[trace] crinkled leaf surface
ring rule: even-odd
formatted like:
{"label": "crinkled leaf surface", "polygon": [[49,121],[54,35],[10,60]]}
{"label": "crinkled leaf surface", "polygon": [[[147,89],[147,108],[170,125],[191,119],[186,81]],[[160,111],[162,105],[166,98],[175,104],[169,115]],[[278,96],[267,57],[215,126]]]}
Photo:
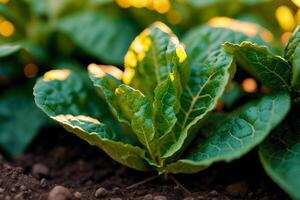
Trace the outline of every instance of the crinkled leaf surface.
{"label": "crinkled leaf surface", "polygon": [[140,91],[133,88],[127,85],[123,84],[116,89],[115,93],[117,98],[125,104],[129,109],[129,113],[131,122],[131,126],[136,135],[139,140],[147,149],[152,159],[154,159],[154,147],[152,146],[152,142],[154,138],[155,132],[154,124],[152,116],[152,108],[150,102],[147,97],[144,96]]}
{"label": "crinkled leaf surface", "polygon": [[179,94],[178,94],[180,89],[177,86],[175,78],[176,80],[180,79],[172,73],[171,73],[168,78],[156,87],[155,92],[155,100],[153,104],[154,108],[155,117],[154,117],[156,129],[158,137],[162,137],[163,135],[167,134],[171,131],[177,120],[176,115],[180,107]]}
{"label": "crinkled leaf surface", "polygon": [[24,152],[26,148],[37,134],[39,129],[44,125],[47,121],[45,117],[36,107],[33,100],[32,96],[30,95],[30,91],[25,88],[16,89],[10,90],[3,94],[0,99],[0,122],[1,126],[0,131],[0,147],[5,151],[11,156],[17,156]]}
{"label": "crinkled leaf surface", "polygon": [[235,55],[235,58],[238,62],[244,69],[248,71],[260,81],[269,88],[275,92],[282,91],[289,91],[290,87],[289,82],[291,73],[291,69],[287,61],[281,57],[272,54],[265,46],[261,46],[248,42],[243,42],[240,44],[236,44],[226,43],[225,48],[231,53]]}
{"label": "crinkled leaf surface", "polygon": [[132,43],[125,57],[125,71],[123,79],[124,83],[129,84],[133,87],[140,90],[144,94],[152,101],[154,97],[153,98],[155,87],[168,78],[169,74],[173,72],[175,67],[177,68],[182,85],[185,85],[189,77],[189,68],[186,61],[187,56],[183,47],[179,42],[177,38],[167,26],[159,22],[157,22],[143,31]]}
{"label": "crinkled leaf surface", "polygon": [[300,91],[300,26],[298,26],[295,30],[293,34],[290,38],[288,43],[285,49],[284,56],[289,62],[291,64],[292,68],[292,73],[291,84],[299,93]]}
{"label": "crinkled leaf surface", "polygon": [[185,36],[184,41],[187,47],[188,59],[192,67],[189,81],[183,92],[181,99],[181,107],[177,116],[178,120],[174,130],[163,139],[164,143],[168,150],[165,153],[164,157],[169,157],[181,149],[184,144],[189,142],[193,137],[198,124],[204,117],[209,112],[215,108],[216,104],[222,95],[232,73],[234,73],[233,61],[233,57],[222,48],[222,44],[228,41],[235,42],[240,42],[247,39],[251,40],[252,39],[241,33],[222,28],[214,28],[207,26],[202,26],[202,27],[194,29]]}
{"label": "crinkled leaf surface", "polygon": [[107,109],[107,104],[101,100],[95,91],[91,89],[89,85],[84,82],[84,78],[78,74],[69,70],[53,70],[46,73],[37,83],[34,89],[34,93],[36,104],[50,117],[64,126],[69,131],[75,134],[79,137],[96,146],[102,149],[115,160],[125,165],[138,170],[148,170],[148,165],[144,162],[145,152],[143,149],[128,143],[130,142],[121,128],[113,119],[110,112]]}
{"label": "crinkled leaf surface", "polygon": [[271,135],[265,142],[260,145],[260,149],[259,153],[261,161],[265,170],[271,178],[291,196],[295,199],[300,199],[300,193],[299,189],[300,181],[300,167],[299,169],[300,161],[300,133],[299,114],[295,112],[288,117],[287,120],[278,127],[274,131]]}
{"label": "crinkled leaf surface", "polygon": [[[101,69],[101,66],[90,65],[89,70],[90,78],[94,84],[95,87],[98,88],[101,94],[105,99],[108,104],[109,105],[112,112],[121,122],[125,122],[126,124],[130,124],[129,116],[127,115],[128,111],[128,109],[119,98],[117,98],[115,94],[115,90],[122,84],[121,80],[106,72]],[[121,71],[115,67],[111,66],[102,66],[108,68],[111,72],[116,71]]]}
{"label": "crinkled leaf surface", "polygon": [[259,101],[248,105],[241,109],[238,114],[234,115],[221,124],[217,130],[207,139],[201,142],[199,146],[194,148],[185,158],[167,166],[166,171],[173,173],[194,173],[206,168],[215,162],[224,161],[228,162],[238,158],[245,154],[262,141],[270,132],[285,116],[289,110],[290,106],[290,96],[283,94],[280,95],[266,96]]}
{"label": "crinkled leaf surface", "polygon": [[131,22],[124,18],[115,16],[111,16],[110,14],[103,11],[84,11],[62,18],[59,22],[58,26],[59,30],[67,34],[78,46],[91,55],[95,57],[104,62],[112,64],[122,64],[123,58],[130,43],[134,38],[137,33],[135,28]]}

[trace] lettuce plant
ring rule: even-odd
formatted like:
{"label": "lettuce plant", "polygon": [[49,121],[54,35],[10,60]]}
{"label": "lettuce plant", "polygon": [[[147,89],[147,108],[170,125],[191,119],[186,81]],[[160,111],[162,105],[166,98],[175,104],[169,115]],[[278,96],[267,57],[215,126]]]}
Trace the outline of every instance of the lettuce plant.
{"label": "lettuce plant", "polygon": [[[235,56],[241,67],[248,71],[265,85],[273,92],[281,91],[291,96],[293,104],[292,108],[284,122],[277,127],[267,140],[260,145],[259,155],[264,168],[273,180],[295,199],[300,199],[300,190],[299,192],[300,178],[299,176],[300,170],[299,166],[300,162],[300,138],[299,115],[298,111],[299,107],[300,89],[300,26],[298,26],[291,37],[282,56],[272,54],[267,48],[259,45],[247,42],[236,44],[229,43],[225,44],[225,48]],[[281,105],[283,108],[285,105]]]}
{"label": "lettuce plant", "polygon": [[144,171],[154,169],[160,174],[179,173],[195,173],[208,167],[215,162],[224,161],[228,162],[242,156],[262,141],[287,113],[290,107],[290,96],[284,93],[278,93],[263,97],[246,105],[230,114],[213,129],[210,134],[198,134],[209,114],[214,110],[226,87],[235,73],[235,61],[234,56],[227,52],[221,45],[226,42],[237,43],[248,40],[258,43],[262,41],[257,37],[250,38],[239,32],[234,32],[227,29],[204,26],[194,29],[185,36],[183,40],[185,45],[181,44],[178,39],[166,25],[157,22],[142,32],[131,44],[124,60],[125,66],[124,73],[113,66],[105,66],[89,65],[89,76],[98,93],[94,89],[84,74],[69,70],[53,70],[46,73],[36,84],[34,91],[36,104],[51,118],[59,123],[69,131],[106,152],[113,159],[131,168]]}

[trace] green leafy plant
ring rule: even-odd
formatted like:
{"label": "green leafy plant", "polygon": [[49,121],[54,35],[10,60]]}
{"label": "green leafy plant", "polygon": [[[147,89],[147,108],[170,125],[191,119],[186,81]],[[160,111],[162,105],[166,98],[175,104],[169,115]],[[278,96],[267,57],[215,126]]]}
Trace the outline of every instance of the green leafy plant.
{"label": "green leafy plant", "polygon": [[177,173],[194,173],[206,168],[215,162],[224,161],[228,162],[242,156],[262,141],[287,113],[290,106],[290,99],[288,95],[281,93],[263,97],[242,107],[229,115],[205,137],[198,134],[206,119],[214,109],[235,72],[235,66],[234,57],[221,46],[225,42],[237,43],[246,40],[261,42],[259,37],[250,38],[239,32],[235,32],[227,29],[204,26],[193,30],[187,34],[183,40],[186,46],[186,50],[167,26],[158,22],[143,31],[132,43],[125,57],[125,69],[124,74],[118,69],[111,66],[105,66],[89,65],[89,76],[99,93],[95,92],[83,75],[69,70],[56,70],[47,72],[36,84],[34,91],[36,104],[51,118],[58,122],[68,130],[91,144],[103,149],[113,159],[129,167],[139,170],[156,169],[160,174]]}
{"label": "green leafy plant", "polygon": [[[9,21],[11,32],[4,37],[0,36],[0,91],[4,91],[0,95],[0,99],[7,99],[6,94],[13,96],[13,91],[25,90],[21,99],[31,99],[31,91],[27,88],[31,88],[36,76],[48,70],[50,66],[61,68],[61,63],[70,63],[66,66],[73,66],[73,62],[80,67],[85,65],[88,60],[105,64],[123,65],[123,58],[130,43],[142,28],[158,20],[171,24],[178,35],[182,35],[188,30],[196,25],[205,23],[215,16],[221,16],[234,17],[264,25],[276,35],[275,31],[282,33],[276,22],[276,18],[264,13],[272,13],[282,3],[269,0],[260,1],[256,0],[241,0],[230,5],[226,2],[220,1],[196,1],[192,0],[181,2],[170,0],[170,5],[165,5],[164,13],[160,13],[152,9],[144,9],[134,6],[127,8],[122,8],[118,2],[113,0],[49,0],[45,1],[35,0],[10,0],[0,2],[0,22]],[[15,135],[3,125],[4,129],[0,129],[0,146],[9,156],[17,156],[24,152],[6,147],[11,146],[7,141],[14,141]],[[21,127],[28,121],[17,120],[13,113],[0,116],[0,122],[12,124]],[[15,146],[25,150],[31,141],[27,140],[15,140]],[[38,134],[38,128],[35,132],[29,131],[20,134],[27,138],[34,138],[33,136]],[[20,105],[26,105],[28,101],[16,105],[16,110],[25,112],[21,115],[27,116],[25,110]],[[29,76],[25,72],[27,67],[34,66],[33,71]],[[35,115],[38,119],[31,119],[39,122],[39,115]],[[50,125],[46,121],[41,127]],[[223,9],[225,2],[228,9]]]}
{"label": "green leafy plant", "polygon": [[[254,44],[248,42],[244,42],[240,44],[225,44],[225,48],[234,54],[237,60],[243,68],[249,72],[265,85],[273,92],[281,91],[290,95],[293,103],[289,115],[282,124],[280,124],[267,140],[260,145],[259,152],[260,158],[264,168],[270,177],[280,186],[295,199],[300,199],[300,194],[299,190],[300,180],[299,176],[300,170],[299,166],[300,160],[300,137],[299,116],[298,112],[299,106],[299,91],[300,81],[299,77],[300,61],[300,27],[298,26],[291,37],[286,47],[282,57],[278,55],[273,54],[265,47]],[[283,108],[285,105],[281,105]]]}

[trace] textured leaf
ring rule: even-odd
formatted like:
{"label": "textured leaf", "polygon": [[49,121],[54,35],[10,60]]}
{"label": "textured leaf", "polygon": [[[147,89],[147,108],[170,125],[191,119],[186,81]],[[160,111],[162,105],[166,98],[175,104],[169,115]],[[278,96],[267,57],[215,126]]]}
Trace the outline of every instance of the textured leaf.
{"label": "textured leaf", "polygon": [[290,63],[293,63],[293,61],[295,57],[295,50],[298,45],[299,45],[300,39],[300,26],[297,26],[297,27],[292,35],[289,40],[287,45],[285,49],[284,56]]}
{"label": "textured leaf", "polygon": [[189,142],[193,138],[196,131],[198,123],[202,120],[207,113],[214,109],[218,101],[223,93],[232,73],[234,73],[233,61],[233,57],[225,52],[221,45],[227,41],[237,42],[250,38],[239,32],[235,32],[227,29],[219,28],[214,28],[207,26],[202,26],[202,27],[195,29],[188,33],[184,40],[187,47],[189,62],[191,64],[192,68],[190,79],[184,90],[181,100],[181,108],[177,116],[178,119],[175,128],[172,133],[164,138],[164,144],[168,150],[165,153],[164,157],[169,157],[181,149],[184,144]]}
{"label": "textured leaf", "polygon": [[130,141],[125,138],[126,136],[116,122],[112,120],[111,114],[107,110],[107,104],[103,102],[89,86],[84,82],[84,78],[80,75],[69,70],[53,70],[46,73],[43,78],[38,81],[34,89],[34,93],[36,104],[50,117],[64,126],[69,131],[75,134],[79,137],[96,146],[102,149],[110,156],[117,161],[132,168],[140,170],[148,170],[148,165],[144,162],[145,155],[145,151],[138,147],[126,143]]}
{"label": "textured leaf", "polygon": [[[99,88],[100,91],[102,95],[105,99],[108,104],[109,105],[112,112],[120,121],[125,123],[129,125],[130,123],[126,112],[128,109],[122,102],[119,98],[117,98],[115,94],[115,90],[122,84],[121,77],[122,79],[122,74],[123,72],[117,68],[112,66],[99,66],[95,65],[91,64],[93,65],[89,65],[88,69],[89,69],[90,78],[93,82],[95,87]],[[120,77],[117,78],[112,75],[118,76],[118,73]]]}
{"label": "textured leaf", "polygon": [[293,34],[290,38],[285,50],[284,57],[288,60],[292,67],[292,73],[291,84],[299,93],[300,91],[300,26],[298,26],[295,30]]}
{"label": "textured leaf", "polygon": [[291,71],[289,64],[286,60],[278,56],[273,55],[272,53],[268,51],[267,47],[263,46],[258,46],[257,44],[253,44],[249,42],[243,42],[238,45],[234,44],[226,43],[225,48],[231,53],[235,55],[235,58],[244,69],[248,71],[260,81],[265,85],[275,92],[282,91],[289,91],[290,89],[289,83]]}
{"label": "textured leaf", "polygon": [[115,93],[117,97],[125,105],[129,108],[129,114],[131,121],[131,125],[132,129],[135,133],[140,142],[147,148],[152,159],[154,160],[154,153],[155,153],[151,144],[155,134],[154,123],[152,117],[152,110],[150,102],[140,91],[134,89],[127,85],[122,84],[116,89]]}
{"label": "textured leaf", "polygon": [[169,74],[173,72],[173,68],[177,67],[182,85],[185,85],[189,77],[189,69],[186,60],[187,56],[183,47],[179,42],[177,38],[165,24],[157,22],[142,32],[132,43],[125,57],[125,71],[123,79],[124,83],[129,84],[135,88],[138,89],[152,101],[153,99],[155,87],[168,78]]}
{"label": "textured leaf", "polygon": [[255,103],[251,104],[240,110],[239,114],[234,115],[228,119],[217,129],[213,135],[190,152],[185,159],[180,160],[173,164],[168,165],[165,171],[172,173],[194,173],[206,168],[215,162],[225,161],[229,162],[240,157],[248,152],[265,139],[270,132],[285,116],[289,110],[290,106],[290,99],[288,95],[283,94],[281,95],[268,96]]}
{"label": "textured leaf", "polygon": [[270,137],[261,145],[259,153],[261,161],[265,170],[271,178],[291,196],[295,199],[300,199],[300,193],[299,189],[300,181],[300,167],[299,169],[300,161],[300,136],[299,115],[297,116],[290,115],[290,117],[274,131]]}
{"label": "textured leaf", "polygon": [[177,120],[176,115],[180,107],[180,102],[179,100],[180,98],[178,94],[179,93],[179,89],[177,87],[176,80],[174,80],[179,78],[177,76],[176,78],[172,72],[169,76],[169,78],[164,81],[157,86],[155,90],[155,95],[154,108],[155,118],[154,118],[156,129],[158,137],[162,137],[163,135],[167,134],[171,131]]}
{"label": "textured leaf", "polygon": [[136,34],[136,30],[132,23],[125,19],[120,17],[113,17],[108,13],[96,11],[86,11],[84,12],[80,12],[70,16],[64,18],[60,21],[58,26],[59,30],[67,34],[78,46],[91,55],[95,57],[104,62],[115,64],[122,64],[123,58],[130,43],[133,39]]}
{"label": "textured leaf", "polygon": [[4,150],[11,156],[19,156],[24,151],[34,138],[37,135],[38,131],[47,121],[43,114],[37,109],[31,96],[27,94],[31,93],[25,88],[21,88],[17,89],[9,90],[1,96],[0,101],[0,122],[1,126],[0,131],[0,147]]}

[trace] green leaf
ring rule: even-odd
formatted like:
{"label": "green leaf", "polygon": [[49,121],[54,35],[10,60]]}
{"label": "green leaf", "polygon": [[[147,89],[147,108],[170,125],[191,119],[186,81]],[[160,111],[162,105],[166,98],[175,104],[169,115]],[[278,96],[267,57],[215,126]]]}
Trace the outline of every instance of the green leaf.
{"label": "green leaf", "polygon": [[95,87],[99,89],[101,94],[105,99],[108,104],[109,105],[112,112],[118,119],[118,120],[127,124],[130,125],[130,120],[128,115],[127,117],[127,113],[128,109],[123,103],[121,99],[116,97],[115,92],[115,91],[122,83],[122,81],[110,74],[104,71],[106,70],[110,70],[112,74],[113,72],[117,73],[122,74],[122,71],[115,67],[111,66],[99,66],[95,65],[91,64],[93,65],[89,65],[88,70],[89,70],[90,78],[94,84]]}
{"label": "green leaf", "polygon": [[296,90],[300,92],[300,26],[298,26],[295,30],[293,34],[290,38],[288,43],[285,49],[284,56],[289,62],[292,67],[292,71],[291,84]]}
{"label": "green leaf", "polygon": [[268,175],[283,189],[294,199],[300,199],[300,193],[299,189],[300,181],[300,170],[299,166],[300,162],[300,136],[299,129],[300,131],[299,122],[299,115],[295,113],[290,115],[288,119],[275,130],[272,134],[260,147],[259,155],[264,168]]}
{"label": "green leaf", "polygon": [[132,23],[126,19],[121,17],[113,16],[103,11],[84,11],[63,18],[59,21],[58,28],[60,31],[66,34],[81,48],[86,52],[92,56],[96,57],[101,61],[112,64],[122,64],[123,58],[130,43],[133,39],[136,34],[136,29]]}
{"label": "green leaf", "polygon": [[226,43],[225,46],[226,49],[235,56],[235,58],[241,66],[247,71],[248,71],[260,81],[269,88],[275,92],[282,91],[289,91],[290,87],[289,83],[291,71],[290,67],[287,61],[281,57],[272,54],[265,46],[261,46],[248,42],[243,42],[238,45],[236,44]]}
{"label": "green leaf", "polygon": [[6,57],[13,54],[17,52],[21,49],[21,46],[19,45],[1,45],[0,48],[0,58]]}
{"label": "green leaf", "polygon": [[140,91],[136,90],[131,87],[127,85],[122,84],[116,89],[115,93],[117,97],[125,105],[129,108],[129,114],[131,121],[131,125],[132,129],[141,143],[146,147],[152,159],[155,160],[155,151],[153,145],[152,147],[152,142],[154,138],[155,133],[154,124],[152,117],[152,108],[150,102]]}
{"label": "green leaf", "polygon": [[168,135],[164,138],[167,151],[164,156],[166,158],[183,149],[194,137],[198,127],[198,125],[207,113],[214,109],[218,101],[222,95],[228,82],[233,74],[235,69],[232,56],[227,53],[221,46],[226,41],[238,42],[249,38],[242,33],[220,28],[214,28],[207,26],[202,26],[202,27],[194,29],[185,36],[184,41],[187,47],[188,58],[192,68],[190,79],[187,85],[184,89],[181,99],[181,108],[177,116],[178,120],[172,135]]}
{"label": "green leaf", "polygon": [[291,63],[293,63],[293,61],[295,57],[295,50],[299,44],[300,40],[300,26],[297,26],[292,35],[289,39],[289,40],[284,52],[284,57]]}
{"label": "green leaf", "polygon": [[47,120],[43,114],[37,109],[31,96],[30,91],[25,88],[20,88],[16,89],[12,89],[8,90],[1,96],[0,101],[0,122],[1,126],[0,131],[0,147],[5,151],[11,156],[17,156],[21,155],[37,134],[40,128],[47,123]]}
{"label": "green leaf", "polygon": [[156,88],[155,91],[155,99],[153,104],[154,108],[155,118],[154,116],[155,125],[158,137],[162,137],[163,135],[167,134],[171,131],[177,120],[176,115],[178,112],[180,107],[179,94],[178,96],[179,90],[178,92],[179,88],[178,89],[175,78],[176,79],[178,80],[178,77],[171,73],[167,79],[159,84]]}
{"label": "green leaf", "polygon": [[183,87],[187,83],[189,76],[189,67],[186,61],[187,56],[183,47],[179,42],[177,38],[167,26],[159,22],[156,22],[148,28],[143,31],[132,43],[125,57],[125,71],[123,79],[124,83],[129,84],[133,87],[138,89],[152,101],[154,97],[153,98],[155,87],[168,78],[169,74],[173,72],[175,67],[176,67],[180,76],[180,81]]}
{"label": "green leaf", "polygon": [[283,94],[277,95],[263,97],[260,101],[248,105],[241,109],[238,114],[235,114],[219,126],[212,136],[190,151],[187,155],[187,157],[167,166],[166,171],[172,173],[195,173],[208,167],[213,163],[223,161],[229,162],[240,157],[248,152],[257,145],[263,141],[270,132],[286,115],[290,108],[290,96]]}
{"label": "green leaf", "polygon": [[149,166],[145,161],[145,151],[139,147],[128,144],[122,142],[117,140],[117,136],[104,124],[93,118],[81,115],[77,116],[69,115],[59,115],[51,117],[51,118],[60,123],[66,130],[75,134],[82,139],[86,140],[90,145],[96,146],[100,148],[107,153],[110,157],[126,166],[130,167],[137,170],[143,170],[141,171],[149,170]]}
{"label": "green leaf", "polygon": [[114,121],[110,113],[107,109],[107,104],[102,101],[84,80],[85,80],[85,76],[66,69],[64,70],[53,70],[46,73],[37,83],[34,89],[34,94],[36,103],[48,116],[61,124],[69,131],[75,134],[79,137],[96,146],[102,149],[110,156],[117,161],[125,165],[138,170],[147,170],[148,166],[145,162],[145,151],[138,147],[128,143],[130,142],[119,125]]}

